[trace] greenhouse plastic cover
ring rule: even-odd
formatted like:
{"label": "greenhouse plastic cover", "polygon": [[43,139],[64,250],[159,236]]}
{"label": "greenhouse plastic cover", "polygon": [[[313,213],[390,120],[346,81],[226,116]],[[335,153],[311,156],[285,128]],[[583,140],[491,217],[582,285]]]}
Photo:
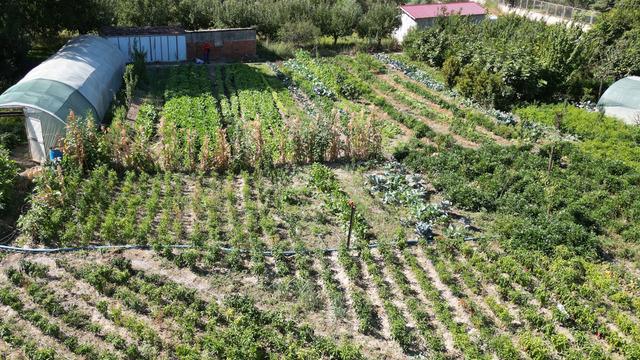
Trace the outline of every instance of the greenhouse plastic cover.
{"label": "greenhouse plastic cover", "polygon": [[71,109],[79,115],[86,115],[89,111],[102,120],[108,109],[111,101],[120,87],[123,72],[126,59],[122,53],[105,39],[90,35],[83,35],[70,40],[66,45],[50,58],[32,70],[21,80],[0,96],[0,107],[21,106],[32,107],[50,114],[64,122]]}
{"label": "greenhouse plastic cover", "polygon": [[622,79],[616,82],[607,89],[598,102],[598,107],[602,106],[607,114],[613,116],[617,117],[630,124],[635,124],[636,118],[640,118],[640,77],[636,76],[631,76]]}

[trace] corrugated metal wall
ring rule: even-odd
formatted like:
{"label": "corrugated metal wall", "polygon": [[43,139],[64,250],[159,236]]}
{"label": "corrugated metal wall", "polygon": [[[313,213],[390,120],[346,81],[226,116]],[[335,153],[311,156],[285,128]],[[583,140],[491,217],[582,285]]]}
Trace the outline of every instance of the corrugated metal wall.
{"label": "corrugated metal wall", "polygon": [[128,61],[133,61],[133,55],[136,48],[146,52],[146,61],[151,63],[154,62],[175,62],[187,60],[187,43],[184,33],[179,35],[139,35],[113,36],[105,37],[118,48],[128,57]]}
{"label": "corrugated metal wall", "polygon": [[133,61],[134,49],[138,48],[146,52],[146,61],[151,63],[156,62],[175,62],[191,60],[197,57],[204,58],[203,46],[207,41],[212,47],[210,54],[210,59],[242,59],[256,57],[256,29],[246,28],[248,29],[222,29],[191,31],[176,35],[130,35],[106,36],[105,38],[121,50],[128,58],[129,62]]}

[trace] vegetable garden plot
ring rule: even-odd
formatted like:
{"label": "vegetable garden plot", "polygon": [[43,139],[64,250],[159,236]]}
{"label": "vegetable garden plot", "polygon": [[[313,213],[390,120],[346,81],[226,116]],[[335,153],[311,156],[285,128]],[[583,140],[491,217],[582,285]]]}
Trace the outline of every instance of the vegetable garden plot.
{"label": "vegetable garden plot", "polygon": [[[266,356],[314,358],[406,358],[412,354],[428,358],[575,359],[637,358],[638,354],[640,293],[635,275],[621,273],[597,254],[607,248],[600,239],[634,231],[637,175],[631,168],[599,163],[567,145],[505,148],[492,144],[466,150],[444,140],[418,121],[436,107],[416,106],[404,114],[392,105],[420,97],[451,111],[451,117],[469,115],[471,108],[456,104],[421,81],[393,71],[381,77],[385,62],[368,55],[318,60],[302,53],[285,64],[244,64],[172,67],[159,82],[162,101],[144,104],[135,122],[115,121],[104,135],[73,129],[73,144],[85,145],[86,157],[70,151],[58,170],[47,171],[38,179],[31,206],[20,222],[25,243],[46,246],[97,244],[147,244],[152,249],[30,256],[17,254],[0,257],[0,306],[10,312],[18,324],[0,320],[0,344],[30,357],[58,355],[82,358],[262,358]],[[394,150],[384,146],[394,132],[380,121],[404,123],[437,147],[415,139]],[[454,119],[441,118],[458,136],[474,136],[476,120],[470,119],[454,130]],[[351,250],[344,246],[353,210]],[[484,132],[474,139],[487,143]],[[166,248],[177,243],[190,248]],[[372,116],[382,108],[384,117]]]}

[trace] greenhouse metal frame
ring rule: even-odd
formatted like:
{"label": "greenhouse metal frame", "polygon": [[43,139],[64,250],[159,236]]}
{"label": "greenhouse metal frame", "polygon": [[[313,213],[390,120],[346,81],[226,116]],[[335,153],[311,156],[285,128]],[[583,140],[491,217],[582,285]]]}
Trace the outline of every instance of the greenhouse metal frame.
{"label": "greenhouse metal frame", "polygon": [[125,64],[127,59],[123,53],[103,38],[91,35],[82,35],[71,40],[55,54],[31,71],[23,78],[0,96],[0,109],[11,109],[6,114],[14,115],[21,111],[25,119],[25,124],[32,160],[42,163],[47,160],[47,149],[55,147],[60,138],[64,136],[67,118],[71,112],[83,118],[92,117],[97,121],[101,121],[107,112],[111,102],[120,88]]}

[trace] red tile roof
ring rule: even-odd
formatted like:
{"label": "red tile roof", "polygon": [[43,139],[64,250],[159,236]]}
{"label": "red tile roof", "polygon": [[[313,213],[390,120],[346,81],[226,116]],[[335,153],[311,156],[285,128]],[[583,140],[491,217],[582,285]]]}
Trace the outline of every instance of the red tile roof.
{"label": "red tile roof", "polygon": [[474,15],[483,15],[487,13],[486,9],[474,2],[458,2],[454,3],[430,4],[404,5],[400,8],[413,19],[418,19],[433,18],[445,14]]}

